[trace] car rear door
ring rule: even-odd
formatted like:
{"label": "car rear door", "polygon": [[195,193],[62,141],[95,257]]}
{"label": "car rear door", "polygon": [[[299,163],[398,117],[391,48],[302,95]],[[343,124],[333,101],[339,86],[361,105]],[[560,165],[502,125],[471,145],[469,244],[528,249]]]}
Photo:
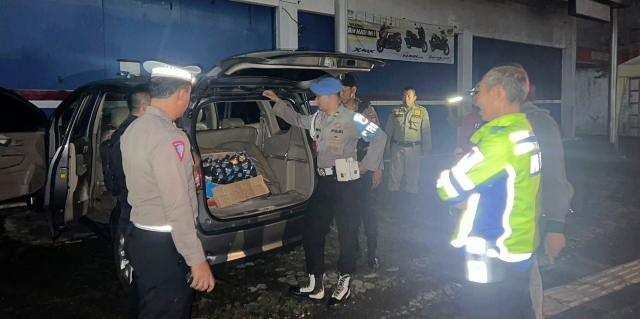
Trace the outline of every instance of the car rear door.
{"label": "car rear door", "polygon": [[90,179],[92,164],[92,144],[86,133],[95,115],[95,109],[100,91],[96,88],[79,88],[63,101],[50,118],[49,125],[49,143],[51,151],[50,161],[45,192],[45,212],[48,219],[52,237],[56,238],[64,228],[65,224],[70,221],[79,219],[89,204],[89,199],[84,190]]}
{"label": "car rear door", "polygon": [[19,198],[36,193],[44,186],[46,177],[46,133],[47,119],[45,113],[30,102],[11,91],[0,88],[0,108],[4,111],[0,119],[0,202]]}

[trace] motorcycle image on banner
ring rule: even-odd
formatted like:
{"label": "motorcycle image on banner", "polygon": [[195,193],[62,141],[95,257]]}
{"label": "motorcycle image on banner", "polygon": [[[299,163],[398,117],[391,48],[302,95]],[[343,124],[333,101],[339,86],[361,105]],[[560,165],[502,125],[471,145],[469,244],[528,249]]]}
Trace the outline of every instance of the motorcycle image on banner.
{"label": "motorcycle image on banner", "polygon": [[444,55],[448,56],[450,52],[450,47],[448,43],[448,36],[447,34],[448,30],[440,30],[439,34],[437,33],[433,33],[431,39],[429,43],[431,47],[431,51],[439,50],[443,51]]}
{"label": "motorcycle image on banner", "polygon": [[453,64],[455,55],[453,41],[455,37],[454,28],[431,26],[425,23],[349,10],[348,17],[348,53],[372,58],[418,62]]}
{"label": "motorcycle image on banner", "polygon": [[414,28],[418,31],[418,36],[410,30],[407,30],[405,40],[407,49],[411,49],[412,47],[417,48],[421,48],[422,52],[425,53],[428,51],[428,45],[426,39],[426,34],[424,28],[422,26]]}
{"label": "motorcycle image on banner", "polygon": [[382,53],[386,49],[393,49],[397,52],[401,51],[402,42],[401,33],[399,32],[390,33],[391,24],[387,25],[385,22],[380,28],[379,33],[380,37],[377,43],[377,52]]}

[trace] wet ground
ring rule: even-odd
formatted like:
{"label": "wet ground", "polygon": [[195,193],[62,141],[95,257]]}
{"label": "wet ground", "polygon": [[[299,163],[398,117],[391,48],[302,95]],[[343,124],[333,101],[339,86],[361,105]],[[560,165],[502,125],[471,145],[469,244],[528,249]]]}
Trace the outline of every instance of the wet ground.
{"label": "wet ground", "polygon": [[[456,297],[462,280],[458,257],[452,252],[447,243],[455,221],[447,212],[448,208],[435,198],[433,173],[446,164],[446,157],[436,157],[430,164],[432,173],[423,175],[422,210],[414,213],[385,209],[380,210],[380,254],[383,268],[375,273],[369,272],[362,257],[353,282],[354,296],[346,305],[335,309],[290,298],[286,291],[288,285],[304,281],[302,249],[296,246],[253,259],[213,269],[218,281],[215,290],[211,294],[198,293],[193,311],[194,318],[459,318]],[[41,216],[18,208],[0,211],[0,259],[3,265],[0,274],[0,318],[126,318],[127,297],[116,277],[111,248],[104,240],[92,235],[84,226],[76,225],[55,242],[48,239],[46,225]],[[573,203],[574,213],[568,217],[568,246],[554,266],[542,260],[542,273],[545,290],[551,289],[640,258],[637,230],[640,222],[638,180],[640,173],[640,140],[622,140],[620,149],[625,154],[613,153],[613,148],[603,139],[588,139],[566,141],[567,171],[576,191]],[[549,318],[639,318],[640,304],[637,300],[640,286],[632,285],[600,298],[579,305]],[[327,245],[328,285],[335,284],[335,263],[338,251],[337,234],[332,231]],[[367,247],[363,236],[360,246]]]}

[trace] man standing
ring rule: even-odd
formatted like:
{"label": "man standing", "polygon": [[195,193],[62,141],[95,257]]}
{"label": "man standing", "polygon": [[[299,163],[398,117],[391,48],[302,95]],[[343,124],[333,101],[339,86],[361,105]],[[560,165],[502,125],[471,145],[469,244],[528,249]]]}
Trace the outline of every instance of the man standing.
{"label": "man standing", "polygon": [[[359,204],[359,214],[364,226],[364,231],[367,238],[367,257],[368,265],[371,270],[379,270],[380,264],[377,255],[378,222],[375,210],[372,205],[374,200],[373,189],[378,187],[382,179],[383,161],[381,161],[381,165],[379,169],[373,172],[369,171],[361,176],[358,181],[357,200]],[[342,103],[347,109],[357,112],[361,114],[374,124],[379,125],[378,117],[374,108],[368,102],[364,102],[355,96],[358,84],[357,80],[352,74],[346,74],[341,82],[343,87],[340,93],[340,99]],[[363,139],[359,139],[357,145],[357,159],[360,163],[366,155],[370,144]]]}
{"label": "man standing", "polygon": [[399,105],[393,108],[387,122],[385,131],[389,137],[386,147],[386,151],[391,157],[391,171],[388,189],[391,193],[390,200],[391,207],[398,206],[400,199],[398,192],[403,175],[407,184],[405,190],[412,197],[410,201],[413,209],[418,208],[418,184],[420,172],[420,155],[429,156],[432,146],[429,116],[426,108],[415,104],[417,98],[415,88],[409,87],[403,91],[403,105]]}
{"label": "man standing", "polygon": [[477,104],[476,98],[478,90],[476,85],[476,87],[470,91],[472,98],[472,112],[468,114],[464,117],[460,126],[460,133],[457,142],[457,146],[454,152],[454,154],[459,161],[462,157],[462,156],[471,151],[471,150],[474,145],[469,140],[471,137],[485,122],[480,114],[480,110]]}
{"label": "man standing", "polygon": [[120,210],[120,218],[118,222],[119,228],[123,234],[129,223],[131,208],[127,200],[128,192],[126,185],[125,177],[122,165],[122,153],[120,147],[120,138],[129,126],[135,120],[145,112],[150,103],[149,89],[148,85],[142,85],[133,89],[131,94],[127,98],[127,104],[130,112],[129,116],[125,119],[112,135],[110,139],[102,144],[101,147],[108,147],[108,156],[105,162],[104,169],[105,173],[104,175],[105,185],[112,194],[117,197]]}
{"label": "man standing", "polygon": [[[130,219],[132,223],[125,236],[126,250],[133,269],[134,280],[138,283],[137,293],[140,301],[138,318],[189,318],[194,296],[193,288],[200,291],[211,291],[216,285],[195,228],[198,207],[193,172],[194,160],[190,154],[191,147],[187,135],[172,123],[182,116],[188,107],[190,99],[192,74],[184,69],[156,62],[148,61],[143,66],[152,73],[149,86],[151,103],[146,112],[130,125],[121,138],[122,163],[129,192],[128,201],[132,207]],[[190,269],[193,281],[189,286],[186,277]]]}
{"label": "man standing", "polygon": [[[117,207],[120,212],[117,224],[117,228],[120,234],[124,235],[130,224],[130,217],[131,207],[127,200],[128,192],[124,173],[122,165],[122,155],[120,147],[120,138],[129,126],[135,120],[145,112],[150,103],[150,98],[148,85],[144,84],[134,88],[127,98],[127,105],[129,109],[129,116],[125,119],[111,136],[111,138],[100,145],[100,151],[104,160],[104,177],[105,185],[112,195],[117,198]],[[130,302],[130,318],[137,318],[139,301],[135,298],[138,295],[132,295]],[[131,279],[130,286],[132,291],[137,290],[137,282]],[[119,237],[112,240],[119,240]]]}
{"label": "man standing", "polygon": [[[319,111],[310,117],[296,113],[272,91],[266,90],[263,95],[276,103],[273,108],[274,114],[292,125],[309,130],[312,138],[317,144],[318,182],[309,206],[309,211],[305,218],[303,233],[306,267],[310,280],[309,284],[301,287],[291,287],[289,291],[295,296],[321,302],[325,296],[323,282],[325,270],[324,255],[326,235],[335,216],[337,224],[342,258],[338,264],[339,278],[328,304],[329,306],[341,304],[351,296],[350,288],[351,274],[356,270],[356,244],[359,219],[356,199],[357,183],[360,174],[379,169],[385,145],[386,134],[362,115],[349,110],[340,104],[339,94],[343,87],[340,81],[334,78],[325,78],[311,85],[311,90],[316,96]],[[356,143],[361,137],[370,143],[370,148],[361,162],[356,161]]]}
{"label": "man standing", "polygon": [[[573,188],[567,179],[565,166],[563,145],[560,130],[555,120],[549,115],[549,111],[538,107],[534,105],[536,87],[531,83],[528,97],[521,110],[527,117],[539,142],[542,153],[541,194],[540,192],[541,208],[540,233],[544,239],[543,244],[544,252],[552,263],[566,244],[565,232],[565,217],[571,210],[570,204],[573,196]],[[531,282],[531,291],[533,306],[537,319],[543,319],[543,288],[539,269],[536,260],[532,269]]]}
{"label": "man standing", "polygon": [[463,287],[460,300],[464,313],[475,319],[503,318],[518,319],[535,319],[532,307],[529,283],[534,251],[537,245],[537,195],[540,183],[541,157],[537,140],[525,115],[519,112],[528,92],[528,78],[525,70],[510,66],[502,66],[491,69],[480,82],[477,100],[484,120],[489,121],[471,137],[471,142],[477,145],[454,167],[441,173],[437,186],[439,196],[444,200],[464,210],[451,244],[455,247],[465,249],[467,281]]}

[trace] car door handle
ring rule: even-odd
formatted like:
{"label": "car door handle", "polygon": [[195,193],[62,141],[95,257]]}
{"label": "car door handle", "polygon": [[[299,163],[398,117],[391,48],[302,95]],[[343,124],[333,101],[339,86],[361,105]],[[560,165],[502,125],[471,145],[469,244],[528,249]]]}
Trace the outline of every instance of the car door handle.
{"label": "car door handle", "polygon": [[9,147],[11,145],[12,141],[12,139],[8,138],[3,138],[1,139],[0,140],[0,146],[5,147]]}

